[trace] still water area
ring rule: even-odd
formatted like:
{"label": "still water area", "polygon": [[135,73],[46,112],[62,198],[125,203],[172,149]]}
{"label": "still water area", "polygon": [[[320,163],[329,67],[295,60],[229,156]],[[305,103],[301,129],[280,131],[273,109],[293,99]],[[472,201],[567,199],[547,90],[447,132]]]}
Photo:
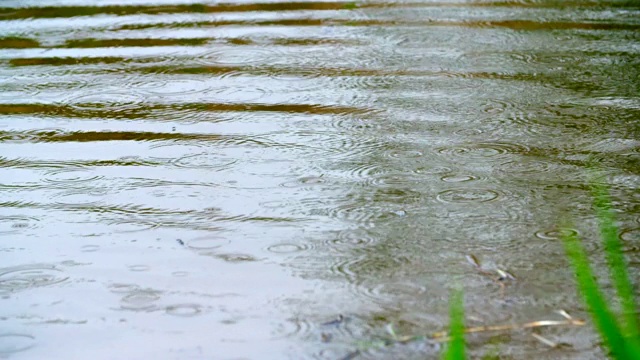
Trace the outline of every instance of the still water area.
{"label": "still water area", "polygon": [[[513,325],[542,320],[564,320],[556,311],[564,310],[576,319],[588,319],[563,249],[562,231],[579,233],[608,295],[612,293],[589,188],[591,164],[598,164],[610,189],[624,249],[634,280],[640,275],[640,3],[636,1],[542,0],[336,1],[234,0],[224,3],[181,0],[3,0],[0,5],[0,359],[438,359],[443,345],[436,340],[388,341],[447,330],[451,289],[464,288],[467,326]],[[606,357],[590,320],[585,325],[484,332],[467,336],[469,356],[508,359],[601,359]],[[560,224],[571,222],[572,230],[560,230]],[[556,344],[551,347],[532,332]]]}

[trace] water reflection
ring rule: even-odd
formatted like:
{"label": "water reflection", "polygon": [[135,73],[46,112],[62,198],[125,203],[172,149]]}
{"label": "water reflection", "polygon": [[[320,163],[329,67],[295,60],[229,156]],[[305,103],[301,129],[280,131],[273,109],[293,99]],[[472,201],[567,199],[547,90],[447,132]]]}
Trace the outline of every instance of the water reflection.
{"label": "water reflection", "polygon": [[[446,327],[449,291],[457,282],[466,288],[468,321],[476,326],[547,319],[560,307],[577,317],[584,315],[559,243],[558,219],[571,215],[591,254],[600,253],[585,172],[593,161],[600,162],[612,188],[624,249],[636,273],[638,268],[640,109],[637,57],[640,7],[632,1],[567,1],[269,2],[194,3],[188,0],[110,0],[106,2],[6,0],[0,8],[0,130],[0,254],[4,255],[0,278],[3,330],[0,334],[0,355],[15,358],[63,358],[100,355],[122,358],[163,358],[340,359],[350,354],[364,358],[437,358],[440,346],[422,341],[354,353],[356,341],[386,336],[390,322],[398,334],[427,334]],[[544,335],[569,346],[550,349],[520,332],[470,338],[471,356],[494,353],[517,358],[598,358],[603,356],[589,327],[544,330]],[[490,276],[498,270],[515,274],[498,282]],[[471,254],[479,261],[476,267],[465,260]]]}

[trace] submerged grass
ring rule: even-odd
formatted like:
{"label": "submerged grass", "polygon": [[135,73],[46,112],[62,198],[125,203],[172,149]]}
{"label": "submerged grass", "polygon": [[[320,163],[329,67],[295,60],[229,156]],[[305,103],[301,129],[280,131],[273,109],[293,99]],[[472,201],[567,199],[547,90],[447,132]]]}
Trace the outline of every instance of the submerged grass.
{"label": "submerged grass", "polygon": [[[633,285],[630,279],[629,268],[625,260],[612,205],[607,187],[600,182],[592,181],[591,188],[608,267],[618,299],[607,300],[597,282],[589,259],[579,238],[575,231],[562,231],[562,239],[566,255],[569,260],[575,276],[578,289],[610,358],[616,360],[640,359],[640,328],[637,305],[635,301]],[[542,320],[516,325],[496,325],[465,328],[463,290],[457,289],[452,292],[450,304],[450,330],[419,336],[398,336],[389,324],[387,331],[392,338],[376,343],[370,343],[358,350],[348,354],[343,360],[353,359],[369,348],[389,346],[395,344],[404,344],[415,341],[450,342],[442,354],[442,360],[461,360],[466,359],[465,334],[498,331],[508,331],[518,329],[531,329],[552,326],[581,326],[586,323],[582,320],[574,319],[563,310],[557,312],[566,319],[560,321],[556,320]],[[479,262],[473,255],[466,259],[484,274]],[[611,308],[613,303],[620,303],[622,315],[618,317]],[[558,345],[536,334],[532,334],[540,341],[553,347]],[[499,280],[508,279],[504,270],[496,269],[500,276]]]}
{"label": "submerged grass", "polygon": [[[563,240],[565,251],[573,269],[579,291],[607,351],[610,358],[618,360],[640,359],[640,327],[638,321],[638,311],[634,296],[633,286],[630,279],[628,266],[624,258],[609,194],[607,187],[596,181],[592,181],[591,188],[608,266],[614,286],[618,296],[622,311],[621,320],[612,312],[610,304],[614,301],[608,302],[597,283],[588,257],[577,234],[571,231],[563,231]],[[453,293],[450,308],[450,342],[442,358],[446,360],[460,360],[465,359],[464,326],[464,307],[462,297],[462,290]]]}
{"label": "submerged grass", "polygon": [[639,339],[640,333],[637,317],[637,310],[634,298],[633,286],[630,280],[629,272],[624,258],[622,254],[622,245],[618,235],[618,231],[615,220],[610,198],[606,187],[598,183],[594,182],[592,186],[592,192],[595,206],[600,224],[600,229],[606,252],[605,252],[613,283],[620,298],[622,307],[622,313],[623,329],[629,337]]}
{"label": "submerged grass", "polygon": [[640,339],[638,329],[637,311],[627,265],[622,253],[622,245],[620,241],[607,188],[600,184],[594,182],[592,186],[592,192],[600,226],[600,232],[604,245],[605,253],[612,280],[622,307],[622,326],[613,312],[610,305],[605,298],[596,281],[587,255],[577,235],[572,232],[564,232],[563,239],[566,254],[572,266],[580,293],[596,326],[604,345],[612,359],[640,359]]}

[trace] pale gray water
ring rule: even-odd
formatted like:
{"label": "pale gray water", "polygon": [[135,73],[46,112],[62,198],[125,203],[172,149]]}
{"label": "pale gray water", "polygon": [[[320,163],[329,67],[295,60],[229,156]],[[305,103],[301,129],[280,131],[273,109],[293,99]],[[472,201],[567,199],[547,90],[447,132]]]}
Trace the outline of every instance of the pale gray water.
{"label": "pale gray water", "polygon": [[[562,308],[577,318],[588,318],[576,292],[557,229],[562,219],[572,218],[605,282],[606,273],[587,184],[589,160],[595,159],[604,170],[612,190],[626,253],[636,277],[640,263],[640,3],[632,1],[574,1],[264,2],[196,3],[187,0],[31,1],[4,0],[0,6],[0,358],[21,359],[342,359],[362,342],[389,336],[384,328],[391,323],[399,335],[430,334],[447,328],[449,291],[457,284],[465,289],[467,326],[514,324],[546,319],[563,320],[554,311]],[[593,329],[587,326],[540,329],[535,332],[564,346],[550,348],[531,336],[531,329],[469,336],[469,352],[476,358],[487,354],[516,359],[595,359],[604,357]],[[438,359],[439,345],[412,342],[361,352],[361,359]],[[466,262],[465,255],[475,255],[489,273],[498,267],[517,276],[504,287]]]}

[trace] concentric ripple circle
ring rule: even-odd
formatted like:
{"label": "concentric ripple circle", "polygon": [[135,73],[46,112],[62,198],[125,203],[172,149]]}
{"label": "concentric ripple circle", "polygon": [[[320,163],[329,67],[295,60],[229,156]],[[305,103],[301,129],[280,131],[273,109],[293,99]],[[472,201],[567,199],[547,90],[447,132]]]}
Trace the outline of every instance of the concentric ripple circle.
{"label": "concentric ripple circle", "polygon": [[444,147],[437,149],[437,153],[450,157],[454,157],[470,159],[498,158],[515,154],[523,154],[527,152],[527,148],[521,145],[510,143],[504,143],[496,142],[494,143],[477,143],[473,144]]}
{"label": "concentric ripple circle", "polygon": [[565,236],[579,236],[579,232],[574,229],[553,229],[551,230],[541,230],[536,232],[535,235],[537,237],[544,240],[561,240]]}
{"label": "concentric ripple circle", "polygon": [[195,238],[185,241],[185,245],[189,248],[193,250],[209,250],[216,249],[228,244],[230,242],[228,238],[212,235],[208,235]]}
{"label": "concentric ripple circle", "polygon": [[335,237],[330,237],[326,242],[328,246],[334,247],[338,249],[345,248],[355,248],[364,247],[371,244],[375,241],[373,237],[364,229],[351,229],[349,230],[340,231]]}
{"label": "concentric ripple circle", "polygon": [[199,154],[187,155],[174,160],[173,163],[176,167],[185,168],[201,169],[204,168],[209,169],[224,170],[229,168],[239,160],[212,153],[201,153]]}
{"label": "concentric ripple circle", "polygon": [[168,315],[180,317],[191,317],[199,315],[202,311],[202,307],[197,304],[179,304],[175,305],[168,306],[165,310]]}
{"label": "concentric ripple circle", "polygon": [[47,172],[43,180],[54,185],[77,185],[77,184],[95,181],[103,178],[103,176],[92,174],[90,170],[75,169],[71,170],[65,169],[58,169],[51,171]]}
{"label": "concentric ripple circle", "polygon": [[272,253],[281,254],[289,254],[303,252],[309,250],[309,244],[287,243],[280,243],[278,244],[274,244],[267,247],[267,250]]}
{"label": "concentric ripple circle", "polygon": [[35,217],[16,215],[12,215],[8,216],[0,216],[0,235],[11,234],[23,231],[27,229],[32,229],[38,227],[39,218],[33,218]]}
{"label": "concentric ripple circle", "polygon": [[501,193],[497,191],[489,189],[450,189],[442,192],[437,195],[438,200],[444,203],[478,203],[489,202],[498,199],[501,195]]}
{"label": "concentric ripple circle", "polygon": [[63,271],[52,265],[42,264],[31,264],[5,268],[0,269],[0,291],[7,291],[12,292],[21,291],[57,284],[66,281],[69,277],[65,275]]}
{"label": "concentric ripple circle", "polygon": [[122,298],[122,308],[126,310],[141,311],[147,311],[152,310],[156,308],[155,302],[161,298],[160,293],[156,291],[150,290],[135,290],[130,293]]}
{"label": "concentric ripple circle", "polygon": [[0,355],[9,355],[15,353],[24,351],[29,349],[36,345],[35,341],[35,337],[30,335],[25,334],[9,333],[0,334]]}

